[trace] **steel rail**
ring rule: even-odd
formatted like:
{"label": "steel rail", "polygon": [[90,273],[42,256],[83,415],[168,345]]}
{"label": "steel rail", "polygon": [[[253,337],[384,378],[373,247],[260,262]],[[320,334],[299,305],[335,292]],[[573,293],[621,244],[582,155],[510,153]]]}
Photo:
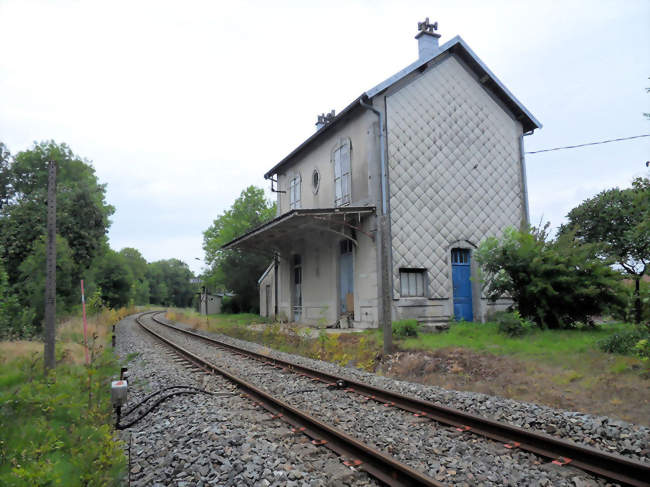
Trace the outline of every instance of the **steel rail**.
{"label": "steel rail", "polygon": [[521,449],[552,460],[556,465],[569,465],[590,473],[627,485],[638,487],[650,486],[650,465],[624,456],[605,452],[597,449],[522,428],[423,400],[411,397],[325,372],[241,348],[201,334],[191,330],[186,330],[162,321],[153,314],[152,319],[158,323],[183,333],[193,336],[237,354],[247,356],[275,367],[285,369],[331,385],[344,384],[345,390],[363,395],[367,398],[414,413],[418,417],[427,418],[454,427],[460,432],[474,433],[502,443],[509,449]]}
{"label": "steel rail", "polygon": [[149,312],[136,317],[136,322],[146,331],[164,343],[191,363],[211,374],[217,373],[234,383],[259,405],[271,412],[273,419],[281,419],[293,426],[292,432],[310,437],[314,445],[327,447],[345,459],[344,464],[365,471],[388,486],[401,487],[414,486],[441,487],[445,485],[400,462],[393,457],[385,454],[288,404],[230,372],[211,363],[152,330],[139,319]]}

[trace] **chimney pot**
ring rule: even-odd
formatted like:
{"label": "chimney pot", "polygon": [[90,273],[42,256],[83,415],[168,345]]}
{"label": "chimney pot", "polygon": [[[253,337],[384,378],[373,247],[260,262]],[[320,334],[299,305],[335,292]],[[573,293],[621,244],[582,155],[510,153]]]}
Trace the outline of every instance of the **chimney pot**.
{"label": "chimney pot", "polygon": [[335,117],[335,110],[331,110],[331,112],[327,113],[328,114],[323,113],[317,116],[316,128],[317,132],[319,130],[330,123]]}
{"label": "chimney pot", "polygon": [[418,22],[418,33],[415,37],[418,41],[418,55],[419,59],[430,57],[437,51],[439,47],[438,39],[442,36],[436,32],[438,28],[438,24],[436,21],[432,24],[429,23],[429,18],[427,17],[424,22]]}

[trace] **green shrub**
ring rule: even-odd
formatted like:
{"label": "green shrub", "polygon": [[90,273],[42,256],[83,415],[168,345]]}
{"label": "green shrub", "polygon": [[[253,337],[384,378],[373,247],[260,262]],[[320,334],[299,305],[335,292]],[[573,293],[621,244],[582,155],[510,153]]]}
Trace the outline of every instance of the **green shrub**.
{"label": "green shrub", "polygon": [[221,313],[226,314],[237,314],[241,312],[240,306],[238,301],[229,296],[224,295],[222,299],[221,309]]}
{"label": "green shrub", "polygon": [[396,321],[392,323],[392,332],[393,336],[400,338],[409,337],[414,337],[418,335],[419,325],[416,319],[408,319],[406,320],[402,320]]}
{"label": "green shrub", "polygon": [[650,339],[646,337],[642,339],[637,342],[634,348],[635,350],[635,354],[641,358],[642,360],[646,361],[650,359]]}
{"label": "green shrub", "polygon": [[[634,329],[617,333],[597,342],[598,348],[603,351],[609,353],[628,354],[635,354],[637,351],[636,347],[638,343],[648,339],[648,334],[638,329]],[[643,353],[644,349],[643,345],[637,350]],[[647,341],[645,346],[647,349]]]}
{"label": "green shrub", "polygon": [[[619,292],[619,302],[610,307],[608,311],[615,319],[626,322],[630,322],[634,320],[635,314],[635,303],[636,299],[634,282],[625,281]],[[642,306],[642,322],[650,323],[650,282],[641,280],[640,285],[639,294]]]}
{"label": "green shrub", "polygon": [[0,364],[0,429],[2,433],[0,443],[0,485],[20,487],[35,486],[104,486],[121,485],[126,466],[124,453],[113,435],[109,387],[111,379],[118,373],[119,365],[108,349],[94,358],[91,367],[66,363],[64,355],[57,349],[57,368],[44,377],[41,354],[35,354],[31,359],[23,358]]}
{"label": "green shrub", "polygon": [[536,322],[541,328],[566,328],[577,322],[588,323],[592,316],[598,316],[619,300],[620,275],[605,262],[598,258],[598,246],[577,242],[570,233],[561,235],[553,240],[548,237],[548,225],[541,228],[530,228],[524,231],[506,229],[501,240],[491,236],[483,242],[475,254],[483,273],[486,294],[492,301],[507,295],[511,298],[521,315]]}
{"label": "green shrub", "polygon": [[495,314],[495,320],[498,325],[498,331],[503,334],[513,337],[517,337],[525,335],[533,329],[535,324],[521,317],[518,311],[513,312],[503,312]]}

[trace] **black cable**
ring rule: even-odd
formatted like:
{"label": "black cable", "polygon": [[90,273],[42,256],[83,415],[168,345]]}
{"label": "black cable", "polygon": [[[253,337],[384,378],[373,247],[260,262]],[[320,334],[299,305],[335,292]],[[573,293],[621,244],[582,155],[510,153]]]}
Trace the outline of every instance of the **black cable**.
{"label": "black cable", "polygon": [[567,149],[578,148],[588,146],[603,144],[622,141],[640,138],[646,137],[650,137],[650,134],[641,134],[643,135],[632,136],[606,140],[575,145],[566,146],[540,150],[534,151],[525,152],[525,154],[533,154],[554,151]]}
{"label": "black cable", "polygon": [[165,401],[173,397],[180,395],[184,395],[205,394],[212,395],[211,392],[191,386],[172,386],[160,390],[155,393],[151,394],[146,398],[131,408],[124,414],[125,416],[129,414],[149,400],[159,394],[167,390],[178,388],[182,388],[186,389],[165,395],[161,398],[135,419],[126,424],[118,424],[121,416],[118,410],[118,420],[115,425],[116,430],[122,430],[131,427],[145,417],[157,407]]}
{"label": "black cable", "polygon": [[174,385],[176,386],[171,386],[163,388],[147,396],[138,403],[131,407],[130,409],[123,413],[123,416],[127,416],[136,409],[148,401],[152,398],[158,395],[167,390],[183,388],[188,389],[205,392],[208,393],[208,392],[202,389],[195,387],[191,386],[179,385]]}

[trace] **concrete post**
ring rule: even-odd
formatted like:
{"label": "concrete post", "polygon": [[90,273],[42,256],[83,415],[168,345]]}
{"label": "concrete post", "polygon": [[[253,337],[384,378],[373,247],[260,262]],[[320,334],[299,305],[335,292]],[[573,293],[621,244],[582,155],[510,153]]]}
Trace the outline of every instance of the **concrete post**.
{"label": "concrete post", "polygon": [[383,351],[385,355],[392,353],[392,291],[390,287],[390,252],[389,215],[378,215],[380,275],[379,277],[380,291],[379,314],[380,326],[383,331]]}
{"label": "concrete post", "polygon": [[55,161],[48,161],[48,187],[47,210],[47,237],[46,260],[46,276],[45,309],[44,352],[44,365],[46,375],[49,369],[54,369],[56,364],[55,353],[55,325],[56,303],[56,171],[57,169]]}

